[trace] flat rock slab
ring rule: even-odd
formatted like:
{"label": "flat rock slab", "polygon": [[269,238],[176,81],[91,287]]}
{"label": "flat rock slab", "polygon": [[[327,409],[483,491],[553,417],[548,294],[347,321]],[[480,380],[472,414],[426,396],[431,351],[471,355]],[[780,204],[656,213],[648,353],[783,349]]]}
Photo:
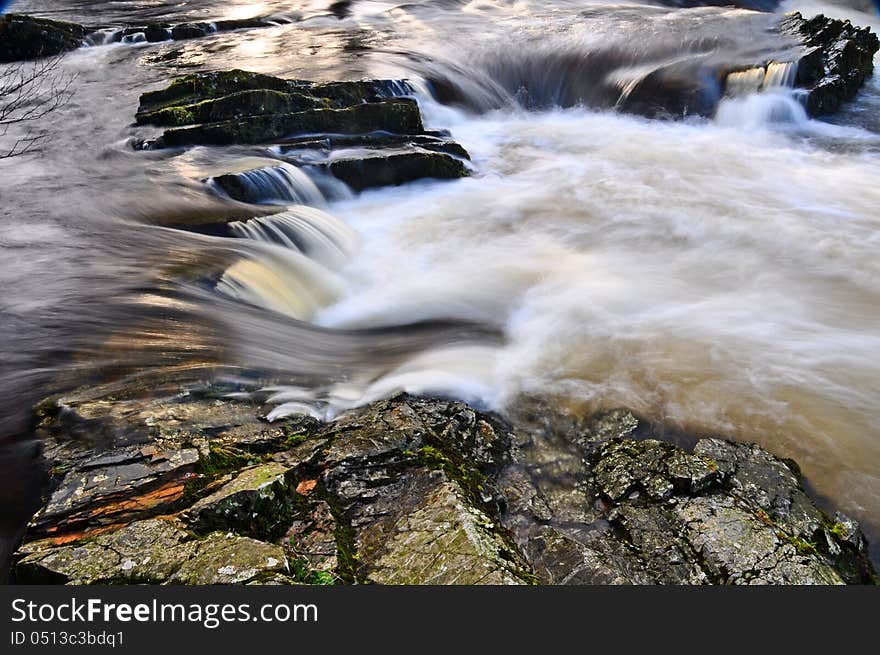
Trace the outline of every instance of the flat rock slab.
{"label": "flat rock slab", "polygon": [[252,539],[218,532],[199,539],[172,522],[162,518],[135,522],[117,531],[100,535],[82,544],[45,548],[39,543],[31,544],[26,550],[27,554],[19,563],[16,570],[17,580],[24,583],[106,584],[244,584],[265,579],[278,583],[278,576],[285,576],[289,571],[286,557],[281,547]]}

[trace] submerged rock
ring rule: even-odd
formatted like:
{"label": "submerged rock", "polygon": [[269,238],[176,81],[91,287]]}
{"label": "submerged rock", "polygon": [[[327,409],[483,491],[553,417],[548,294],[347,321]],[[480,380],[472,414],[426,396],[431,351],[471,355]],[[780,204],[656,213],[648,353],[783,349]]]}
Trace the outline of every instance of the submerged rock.
{"label": "submerged rock", "polygon": [[805,46],[805,52],[798,62],[796,85],[806,90],[805,107],[812,117],[836,112],[842,103],[853,98],[864,82],[873,72],[873,59],[880,47],[880,41],[870,27],[859,28],[846,21],[828,18],[821,14],[810,19],[803,18],[799,12],[787,16],[781,23],[782,31],[796,36]]}
{"label": "submerged rock", "polygon": [[417,150],[410,152],[397,152],[386,154],[380,151],[363,156],[349,157],[342,157],[333,160],[326,166],[330,173],[347,184],[352,190],[359,191],[369,188],[403,184],[415,180],[428,178],[439,179],[455,179],[467,176],[468,172],[462,160],[445,153],[421,151]]}
{"label": "submerged rock", "polygon": [[86,35],[87,30],[82,26],[72,23],[32,17],[20,14],[5,14],[0,17],[0,63],[12,62],[54,56],[73,50],[81,46]]}
{"label": "submerged rock", "polygon": [[[624,409],[575,420],[541,407],[520,420],[516,430],[492,415],[481,414],[463,403],[401,396],[365,407],[324,425],[310,418],[291,418],[271,426],[260,419],[259,405],[187,395],[171,399],[69,400],[41,407],[39,432],[46,442],[46,458],[60,479],[15,557],[17,582],[79,583],[293,584],[372,583],[393,584],[831,584],[872,582],[874,576],[857,523],[840,514],[832,519],[820,511],[804,491],[795,467],[754,445],[702,438],[691,451],[651,437],[653,430]],[[107,480],[91,480],[92,472],[127,465],[134,440],[142,454],[163,453],[152,475],[170,474],[177,460],[192,466],[184,494],[155,517],[155,508],[130,504],[128,513],[105,513]],[[142,495],[137,485],[119,488],[113,483],[116,504]],[[59,502],[70,487],[82,490],[76,505]]]}

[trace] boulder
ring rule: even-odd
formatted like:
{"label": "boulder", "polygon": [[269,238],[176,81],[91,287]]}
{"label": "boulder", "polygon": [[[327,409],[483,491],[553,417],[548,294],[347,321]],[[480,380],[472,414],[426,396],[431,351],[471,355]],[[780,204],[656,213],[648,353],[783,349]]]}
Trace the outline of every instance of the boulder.
{"label": "boulder", "polygon": [[333,132],[351,134],[386,131],[415,135],[423,130],[417,103],[411,99],[401,98],[377,103],[367,103],[340,109],[315,109],[286,114],[275,114],[252,116],[241,119],[166,130],[159,141],[161,147],[179,147],[199,145],[257,144],[279,139],[289,135]]}
{"label": "boulder", "polygon": [[864,82],[873,72],[873,59],[880,47],[880,41],[870,27],[861,28],[854,26],[849,22],[828,18],[821,14],[807,20],[798,12],[787,15],[779,27],[783,32],[794,36],[804,45],[804,52],[798,62],[796,85],[806,90],[804,102],[808,113],[812,116],[820,116],[838,111],[842,103],[853,98]]}
{"label": "boulder", "polygon": [[294,476],[295,470],[277,462],[266,463],[243,469],[215,491],[197,501],[183,513],[184,520],[196,532],[205,533],[217,530],[231,531],[268,540],[276,539],[289,528],[298,504]]}
{"label": "boulder", "polygon": [[72,23],[32,17],[20,14],[5,14],[0,17],[0,63],[4,63],[34,59],[44,57],[56,56],[75,49],[81,46],[86,36],[87,30],[82,26]]}
{"label": "boulder", "polygon": [[399,185],[419,179],[456,179],[468,176],[468,171],[462,160],[445,153],[426,151],[420,149],[408,152],[393,152],[389,154],[381,151],[369,153],[365,156],[343,157],[333,159],[326,167],[331,174],[344,182],[353,190],[360,191],[369,188]]}
{"label": "boulder", "polygon": [[240,119],[245,117],[281,113],[290,113],[327,106],[322,100],[300,93],[288,93],[267,89],[258,89],[237,92],[215,99],[208,99],[189,104],[182,104],[136,114],[136,122],[140,124],[151,124],[163,126],[180,126]]}

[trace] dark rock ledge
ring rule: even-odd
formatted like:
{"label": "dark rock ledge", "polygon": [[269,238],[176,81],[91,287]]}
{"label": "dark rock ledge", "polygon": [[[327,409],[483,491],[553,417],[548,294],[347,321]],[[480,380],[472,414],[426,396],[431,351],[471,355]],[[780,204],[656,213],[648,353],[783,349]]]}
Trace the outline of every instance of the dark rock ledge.
{"label": "dark rock ledge", "polygon": [[781,22],[782,32],[794,35],[803,43],[805,51],[798,62],[798,69],[795,85],[806,90],[805,105],[810,116],[819,116],[837,111],[842,103],[853,98],[874,69],[873,59],[880,47],[880,41],[870,27],[861,28],[854,26],[848,21],[832,19],[819,15],[809,19],[803,18],[800,13],[791,13]]}
{"label": "dark rock ledge", "polygon": [[174,25],[167,23],[153,23],[139,26],[92,28],[69,22],[34,17],[22,14],[5,14],[0,17],[0,63],[21,61],[62,54],[85,45],[98,45],[117,42],[149,42],[154,43],[172,40],[185,40],[207,36],[215,33],[276,26],[291,21],[282,17],[258,17],[247,19],[223,20],[212,22],[197,22]]}
{"label": "dark rock ledge", "polygon": [[[444,133],[425,130],[412,87],[402,80],[370,80],[335,82],[317,82],[285,79],[238,70],[193,74],[174,81],[168,87],[142,95],[136,117],[137,124],[168,127],[156,140],[141,142],[138,147],[155,149],[201,145],[224,146],[239,144],[273,146],[282,159],[297,166],[325,170],[357,191],[380,186],[397,185],[423,178],[452,179],[468,176],[468,153]],[[235,200],[254,201],[237,179],[254,171],[225,176],[229,184],[220,185]]]}
{"label": "dark rock ledge", "polygon": [[83,43],[88,29],[73,23],[37,18],[19,14],[5,14],[0,17],[0,63],[5,63],[54,56],[79,48]]}
{"label": "dark rock ledge", "polygon": [[780,62],[763,62],[758,69],[743,68],[725,72],[725,87],[728,75],[746,70],[756,70],[762,73],[773,63],[795,64],[797,68],[793,81],[794,87],[803,91],[800,98],[809,116],[816,117],[837,112],[843,103],[853,99],[868,77],[872,75],[874,67],[873,60],[880,47],[880,40],[870,27],[859,27],[852,25],[850,21],[828,18],[821,14],[809,19],[804,18],[800,13],[794,12],[787,15],[777,26],[781,33],[795,38],[801,44],[795,56]]}
{"label": "dark rock ledge", "polygon": [[205,392],[163,399],[71,397],[42,403],[37,410],[38,431],[52,484],[14,559],[16,583],[294,584],[299,583],[534,584],[624,583],[709,584],[819,584],[870,583],[875,579],[857,523],[841,515],[826,517],[804,493],[796,467],[752,445],[703,438],[691,452],[658,440],[631,413],[621,410],[579,420],[561,419],[542,406],[515,430],[497,418],[456,402],[400,396],[371,405],[325,425],[307,417],[269,424],[259,418],[264,408]]}

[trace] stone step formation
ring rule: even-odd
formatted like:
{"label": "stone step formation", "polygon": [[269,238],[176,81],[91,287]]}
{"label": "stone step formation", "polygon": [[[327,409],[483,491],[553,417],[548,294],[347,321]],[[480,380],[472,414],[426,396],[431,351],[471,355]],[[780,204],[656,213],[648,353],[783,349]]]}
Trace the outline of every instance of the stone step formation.
{"label": "stone step formation", "polygon": [[[236,70],[190,75],[174,81],[168,87],[142,95],[135,123],[168,127],[158,138],[137,142],[138,149],[160,149],[173,147],[247,145],[275,146],[282,157],[293,164],[326,170],[356,191],[426,179],[456,179],[469,175],[468,152],[445,133],[426,130],[411,86],[404,80],[367,80],[340,82],[316,82],[284,79],[245,71]],[[231,198],[248,200],[243,194],[232,191]],[[224,188],[228,192],[237,187],[232,179]]]}

